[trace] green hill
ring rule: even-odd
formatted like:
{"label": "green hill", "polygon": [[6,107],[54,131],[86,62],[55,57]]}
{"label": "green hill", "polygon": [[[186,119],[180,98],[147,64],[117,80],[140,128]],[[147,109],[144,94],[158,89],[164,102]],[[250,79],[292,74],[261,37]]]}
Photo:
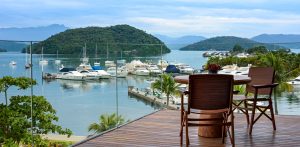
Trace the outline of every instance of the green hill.
{"label": "green hill", "polygon": [[284,48],[283,47],[276,45],[268,44],[264,43],[260,43],[246,38],[242,38],[231,36],[223,36],[221,37],[216,37],[204,40],[187,46],[180,49],[181,50],[186,50],[184,51],[191,50],[197,51],[204,50],[202,51],[209,50],[228,51],[233,49],[234,45],[238,44],[244,48],[246,49],[251,48],[257,46],[265,46],[267,49],[272,50],[280,48]]}
{"label": "green hill", "polygon": [[0,48],[4,49],[9,52],[21,52],[23,48],[25,48],[27,45],[23,43],[14,42],[6,41],[0,41]]}
{"label": "green hill", "polygon": [[33,53],[40,54],[43,46],[44,50],[44,54],[55,54],[57,49],[60,54],[79,54],[82,52],[82,48],[86,45],[87,49],[87,54],[94,54],[96,43],[98,48],[97,53],[100,54],[106,54],[107,50],[111,53],[113,53],[116,51],[134,55],[135,56],[144,56],[161,55],[161,47],[162,49],[162,53],[169,53],[170,51],[160,40],[153,36],[144,32],[144,31],[135,28],[128,25],[115,25],[117,26],[105,27],[89,27],[85,28],[69,29],[65,31],[58,34],[54,35],[47,39],[41,42],[37,43],[33,45]]}

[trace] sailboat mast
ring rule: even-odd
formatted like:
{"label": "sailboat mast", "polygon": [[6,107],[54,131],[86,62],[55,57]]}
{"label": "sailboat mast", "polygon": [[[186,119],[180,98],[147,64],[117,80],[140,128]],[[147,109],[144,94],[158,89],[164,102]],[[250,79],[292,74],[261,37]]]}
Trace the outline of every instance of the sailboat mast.
{"label": "sailboat mast", "polygon": [[97,57],[97,43],[96,43],[95,56],[96,59]]}
{"label": "sailboat mast", "polygon": [[43,60],[43,46],[42,48],[42,62]]}

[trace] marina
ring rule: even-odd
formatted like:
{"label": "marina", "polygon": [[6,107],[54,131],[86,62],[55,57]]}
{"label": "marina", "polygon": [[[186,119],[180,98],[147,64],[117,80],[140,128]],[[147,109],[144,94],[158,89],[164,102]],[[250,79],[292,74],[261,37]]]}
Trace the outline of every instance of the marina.
{"label": "marina", "polygon": [[[154,98],[150,100],[140,97],[145,95],[145,90],[149,88],[151,84],[157,77],[156,75],[152,76],[141,76],[129,74],[124,78],[116,78],[112,76],[96,80],[73,80],[55,79],[52,77],[46,80],[42,80],[42,67],[44,73],[58,73],[62,63],[66,69],[72,67],[74,71],[82,62],[78,57],[59,56],[55,55],[44,55],[44,59],[48,60],[48,65],[39,65],[40,55],[33,55],[33,77],[38,81],[38,86],[34,86],[34,95],[44,95],[57,111],[57,114],[60,119],[58,123],[64,127],[69,128],[73,131],[74,135],[85,136],[90,135],[87,129],[88,125],[97,121],[100,114],[115,113],[124,116],[125,119],[133,120],[165,107],[161,105],[166,102],[153,103]],[[139,60],[144,63],[149,60],[153,60],[153,64],[149,64],[150,68],[154,63],[160,69],[162,67],[166,68],[168,63],[184,63],[197,70],[200,69],[207,59],[201,56],[203,52],[179,51],[174,50],[169,54],[164,55],[162,63],[160,63],[161,57],[136,57],[125,61],[129,63],[134,60]],[[0,54],[0,67],[5,70],[1,70],[1,76],[10,75],[15,77],[20,76],[29,76],[30,72],[24,68],[26,62],[25,54],[8,52]],[[285,92],[277,96],[276,107],[277,114],[297,115],[299,111],[299,95],[296,91],[300,89],[295,85],[294,92]],[[98,69],[106,72],[106,67],[101,65],[105,65],[105,61],[111,60],[115,62],[121,59],[96,59],[90,58],[88,62],[93,63],[96,61],[103,67]],[[30,91],[23,91],[13,88],[10,93],[21,94],[29,94]],[[138,88],[141,95],[134,95],[134,91],[128,92],[131,85],[134,89]],[[174,105],[176,110],[178,101],[173,102],[171,98],[170,106]],[[19,64],[10,67],[9,62],[13,60]],[[61,59],[60,65],[55,64],[55,59]],[[79,120],[75,116],[83,117]],[[157,97],[156,101],[161,100]],[[76,116],[72,115],[76,112]]]}

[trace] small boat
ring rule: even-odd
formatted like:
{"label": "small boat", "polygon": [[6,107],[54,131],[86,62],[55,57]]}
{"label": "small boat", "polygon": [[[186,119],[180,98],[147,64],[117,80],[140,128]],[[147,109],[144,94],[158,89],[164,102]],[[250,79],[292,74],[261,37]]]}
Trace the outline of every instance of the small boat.
{"label": "small boat", "polygon": [[150,71],[148,70],[144,67],[136,67],[134,71],[133,70],[132,74],[142,76],[146,76],[150,75]]}
{"label": "small boat", "polygon": [[28,62],[27,49],[26,47],[25,52],[25,69],[29,69],[31,66],[30,62],[29,64]]}
{"label": "small boat", "polygon": [[110,67],[116,66],[117,65],[113,62],[115,61],[105,61],[105,66],[109,68]]}
{"label": "small boat", "polygon": [[[125,78],[128,74],[128,73],[125,67],[123,65],[122,67],[118,67],[116,70],[116,67],[109,67],[107,70],[107,71],[110,75],[115,77],[116,76],[119,78]],[[116,71],[117,69],[117,73],[116,75]]]}
{"label": "small boat", "polygon": [[94,66],[100,66],[100,63],[98,62],[94,62]]}
{"label": "small boat", "polygon": [[77,71],[68,71],[70,72],[65,72],[58,74],[57,74],[56,78],[68,80],[85,80],[86,78],[86,76],[82,74]]}
{"label": "small boat", "polygon": [[162,70],[158,68],[158,66],[153,64],[149,64],[151,65],[148,65],[147,69],[148,69],[151,75],[157,75],[162,73]]}
{"label": "small boat", "polygon": [[57,56],[55,62],[55,64],[60,64],[61,62],[62,61],[58,59],[58,49],[56,55]]}
{"label": "small boat", "polygon": [[195,69],[186,64],[179,64],[176,66],[180,71],[180,73],[185,74],[193,74],[195,70]]}
{"label": "small boat", "polygon": [[111,74],[110,74],[103,69],[100,65],[98,66],[97,67],[94,63],[95,66],[92,66],[92,69],[96,72],[102,77],[99,78],[104,79],[109,79],[111,76]]}
{"label": "small boat", "polygon": [[174,65],[168,65],[166,68],[165,72],[168,73],[180,73],[180,70]]}
{"label": "small boat", "polygon": [[157,65],[161,68],[163,69],[167,67],[169,65],[168,61],[164,60],[158,60],[158,61]]}
{"label": "small boat", "polygon": [[13,66],[17,64],[17,62],[16,61],[12,61],[8,64]]}
{"label": "small boat", "polygon": [[41,51],[42,56],[41,54],[41,60],[38,62],[42,65],[44,65],[48,64],[48,60],[45,60],[43,57],[43,46],[42,48],[42,53]]}
{"label": "small boat", "polygon": [[300,76],[298,76],[298,77],[293,80],[292,80],[286,83],[293,85],[299,85],[300,83]]}
{"label": "small boat", "polygon": [[101,75],[94,71],[85,70],[82,70],[78,72],[85,76],[85,80],[99,80],[101,77]]}

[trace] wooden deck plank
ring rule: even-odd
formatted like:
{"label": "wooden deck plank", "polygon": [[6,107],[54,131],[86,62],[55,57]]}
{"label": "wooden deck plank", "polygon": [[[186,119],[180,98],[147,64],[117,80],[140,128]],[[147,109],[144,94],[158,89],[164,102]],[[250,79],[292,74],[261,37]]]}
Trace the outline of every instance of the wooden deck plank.
{"label": "wooden deck plank", "polygon": [[[179,130],[180,112],[175,110],[162,110],[155,113],[111,131],[79,144],[74,145],[86,147],[93,146],[93,147],[100,146],[134,146],[138,147],[165,146],[180,146]],[[256,146],[260,147],[269,146],[300,146],[300,116],[276,116],[277,131],[273,131],[271,121],[265,118],[262,118],[254,125],[253,134],[248,136],[245,116],[240,114],[235,114],[235,128],[236,146]],[[197,136],[197,127],[191,127],[189,133],[191,146],[207,146],[216,147],[231,146],[229,138],[226,138],[225,144],[222,144],[221,138],[205,138]]]}

